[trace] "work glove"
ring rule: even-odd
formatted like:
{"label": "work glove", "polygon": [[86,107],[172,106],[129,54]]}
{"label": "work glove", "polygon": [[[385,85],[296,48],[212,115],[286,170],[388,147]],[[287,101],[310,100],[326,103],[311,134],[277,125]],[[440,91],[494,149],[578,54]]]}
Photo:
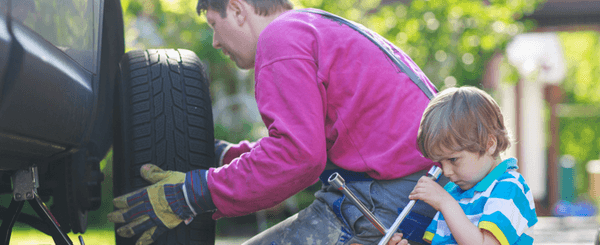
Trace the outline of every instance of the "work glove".
{"label": "work glove", "polygon": [[139,190],[113,199],[113,204],[118,210],[108,213],[108,221],[116,223],[127,223],[117,230],[118,235],[129,238],[142,233],[135,245],[145,245],[153,243],[164,232],[177,226],[184,221],[188,225],[196,214],[216,210],[207,187],[206,176],[207,170],[194,170],[186,173],[174,171],[165,171],[152,164],[145,164],[140,170],[142,178],[154,184]]}

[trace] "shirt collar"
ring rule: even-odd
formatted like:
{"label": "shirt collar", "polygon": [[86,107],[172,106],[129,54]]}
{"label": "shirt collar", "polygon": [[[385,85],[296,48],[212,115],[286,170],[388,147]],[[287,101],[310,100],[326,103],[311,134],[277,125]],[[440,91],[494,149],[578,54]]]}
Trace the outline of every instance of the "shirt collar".
{"label": "shirt collar", "polygon": [[474,187],[475,191],[482,192],[488,189],[489,186],[504,173],[509,169],[518,169],[517,162],[518,161],[514,158],[509,158],[503,161],[497,166],[483,179]]}

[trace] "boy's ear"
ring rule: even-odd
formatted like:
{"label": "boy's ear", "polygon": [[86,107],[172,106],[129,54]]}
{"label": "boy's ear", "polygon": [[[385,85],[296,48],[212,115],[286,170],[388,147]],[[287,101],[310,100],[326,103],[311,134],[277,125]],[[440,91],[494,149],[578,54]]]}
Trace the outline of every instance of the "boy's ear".
{"label": "boy's ear", "polygon": [[240,26],[244,24],[248,16],[248,9],[246,9],[250,6],[243,0],[230,0],[228,5],[229,11],[230,9],[232,15],[238,25]]}
{"label": "boy's ear", "polygon": [[490,134],[488,135],[487,148],[487,152],[491,155],[493,155],[495,153],[497,146],[497,139],[494,135]]}

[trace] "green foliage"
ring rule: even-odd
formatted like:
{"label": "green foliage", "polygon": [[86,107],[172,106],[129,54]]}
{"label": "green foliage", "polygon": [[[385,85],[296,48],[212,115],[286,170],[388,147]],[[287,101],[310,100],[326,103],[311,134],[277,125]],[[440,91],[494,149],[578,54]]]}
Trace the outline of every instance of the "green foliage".
{"label": "green foliage", "polygon": [[558,33],[564,48],[564,54],[568,70],[567,78],[562,85],[567,92],[569,102],[592,104],[596,104],[600,103],[600,83],[597,82],[600,80],[600,38],[597,32],[589,31],[585,32]]}
{"label": "green foliage", "polygon": [[[568,70],[567,77],[561,85],[565,92],[565,103],[582,105],[598,108],[600,100],[600,59],[600,35],[596,32],[588,32],[558,33],[563,46],[565,59]],[[564,117],[560,119],[560,155],[568,154],[573,156],[577,160],[576,171],[576,186],[579,194],[587,190],[588,184],[585,166],[590,160],[597,160],[600,156],[600,114],[595,110],[584,109],[583,113],[578,113],[577,117]]]}
{"label": "green foliage", "polygon": [[239,142],[243,140],[255,141],[265,136],[263,132],[257,132],[257,130],[264,129],[264,124],[261,122],[253,123],[243,122],[239,122],[239,127],[228,128],[221,124],[215,124],[214,136],[218,139],[223,139],[230,142],[235,143]]}

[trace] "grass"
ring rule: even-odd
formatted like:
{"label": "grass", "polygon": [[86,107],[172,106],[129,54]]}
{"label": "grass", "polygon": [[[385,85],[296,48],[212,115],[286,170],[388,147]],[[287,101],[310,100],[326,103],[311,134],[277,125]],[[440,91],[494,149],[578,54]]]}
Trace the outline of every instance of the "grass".
{"label": "grass", "polygon": [[[9,245],[54,245],[55,243],[51,237],[35,229],[27,227],[14,227]],[[115,233],[113,229],[89,229],[82,236],[86,245],[115,245]],[[216,237],[215,245],[235,245],[240,244],[247,240],[250,237]],[[68,235],[74,245],[80,245],[78,236],[82,234],[77,234],[69,233]]]}
{"label": "grass", "polygon": [[[33,244],[42,245],[49,244],[47,245],[55,244],[51,236],[49,236],[35,229],[27,227],[15,227],[12,232],[11,239],[9,245],[31,245]],[[92,229],[87,231],[84,235],[69,233],[68,235],[72,242],[76,245],[80,245],[79,239],[79,235],[82,236],[86,245],[115,245],[115,233],[113,229]]]}

